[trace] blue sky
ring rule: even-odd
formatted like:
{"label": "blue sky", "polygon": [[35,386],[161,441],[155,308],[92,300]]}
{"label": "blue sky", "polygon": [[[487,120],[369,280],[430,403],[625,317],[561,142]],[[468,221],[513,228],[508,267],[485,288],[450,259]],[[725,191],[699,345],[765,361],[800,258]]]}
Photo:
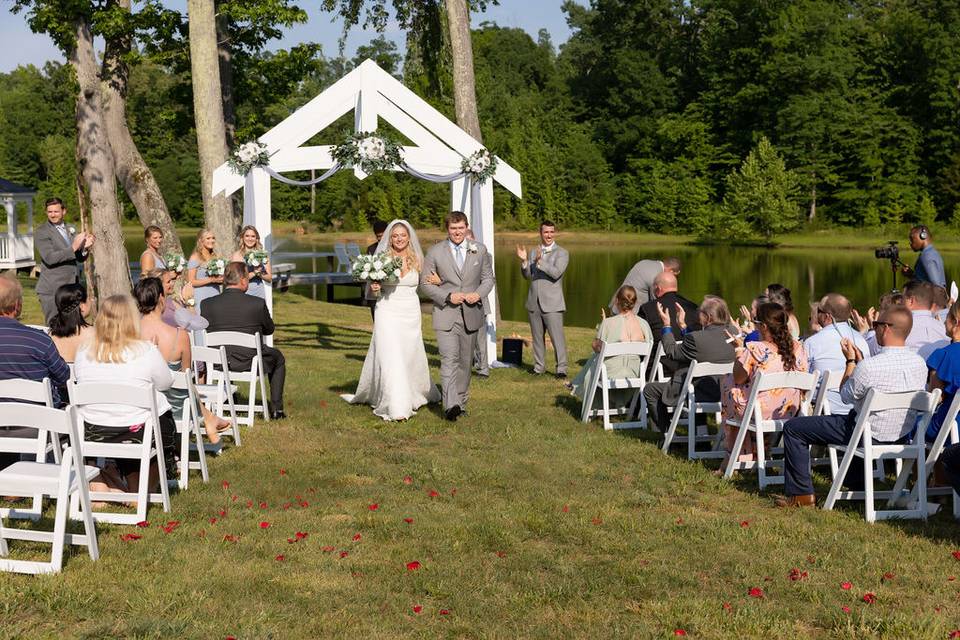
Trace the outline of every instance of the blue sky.
{"label": "blue sky", "polygon": [[[472,24],[477,25],[484,21],[494,22],[501,26],[523,28],[535,37],[540,28],[547,28],[555,44],[559,45],[568,39],[569,32],[561,6],[563,0],[501,0],[500,5],[491,7],[483,14],[472,14]],[[49,59],[62,60],[61,54],[46,35],[39,35],[31,32],[22,15],[14,15],[9,12],[10,0],[0,0],[0,37],[5,53],[0,59],[0,72],[7,72],[22,64],[41,65]],[[342,21],[316,8],[317,0],[302,0],[298,4],[309,11],[309,22],[289,29],[281,40],[270,44],[269,49],[285,48],[297,43],[310,41],[320,43],[326,55],[331,56],[337,53],[338,40],[342,30]],[[374,36],[354,27],[347,43],[347,52],[352,55],[358,45],[364,44]],[[403,49],[403,34],[394,27],[385,34]],[[185,13],[186,0],[170,0],[167,4]]]}

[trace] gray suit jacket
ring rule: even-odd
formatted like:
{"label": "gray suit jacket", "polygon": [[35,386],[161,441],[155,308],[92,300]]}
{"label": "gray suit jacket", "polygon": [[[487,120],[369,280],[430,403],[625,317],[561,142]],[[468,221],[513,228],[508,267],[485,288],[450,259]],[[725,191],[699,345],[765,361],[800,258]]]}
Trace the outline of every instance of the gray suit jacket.
{"label": "gray suit jacket", "polygon": [[58,230],[48,221],[37,227],[34,231],[34,242],[39,254],[41,263],[41,272],[35,289],[39,295],[53,295],[61,285],[78,283],[80,264],[87,258],[87,254],[82,250],[74,252],[71,245],[75,234],[68,233],[70,243],[65,242]]}
{"label": "gray suit jacket", "polygon": [[521,268],[523,276],[531,281],[526,302],[526,310],[531,311],[541,311],[545,313],[560,312],[565,311],[565,302],[562,287],[562,278],[569,263],[569,252],[555,243],[551,251],[543,255],[537,265],[536,260],[541,250],[539,246],[528,255],[527,268]]}
{"label": "gray suit jacket", "polygon": [[[637,292],[637,302],[635,308],[639,308],[643,304],[655,298],[653,287],[654,279],[664,270],[662,261],[652,260],[641,260],[634,265],[628,273],[621,286],[632,286]],[[619,309],[616,304],[616,290],[609,304],[611,312],[615,315],[619,313]]]}
{"label": "gray suit jacket", "polygon": [[[718,325],[710,325],[704,329],[690,332],[683,336],[682,341],[678,343],[672,331],[664,333],[661,340],[665,356],[679,363],[680,367],[673,375],[668,388],[663,397],[664,401],[669,404],[674,403],[679,396],[690,362],[730,363],[735,360],[734,346],[727,342],[726,327]],[[719,381],[714,378],[703,378],[698,381],[695,387],[698,401],[718,401],[720,396]]]}
{"label": "gray suit jacket", "polygon": [[[484,323],[485,315],[484,300],[494,287],[495,281],[491,261],[487,259],[487,251],[484,245],[473,241],[465,241],[477,246],[476,252],[466,251],[462,271],[458,269],[448,242],[444,240],[431,248],[426,255],[421,273],[420,289],[433,303],[433,326],[435,330],[450,330],[460,318],[468,331],[477,331]],[[478,303],[471,305],[464,303],[455,306],[449,302],[449,295],[454,292],[466,293],[477,292],[481,298]],[[432,285],[425,280],[434,271],[442,280],[441,285]]]}

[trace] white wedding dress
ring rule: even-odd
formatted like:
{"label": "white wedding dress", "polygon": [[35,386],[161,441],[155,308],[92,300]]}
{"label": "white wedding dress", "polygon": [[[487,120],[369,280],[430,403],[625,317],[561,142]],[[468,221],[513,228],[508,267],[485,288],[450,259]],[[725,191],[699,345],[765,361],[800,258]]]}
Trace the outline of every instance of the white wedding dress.
{"label": "white wedding dress", "polygon": [[415,414],[416,410],[428,403],[441,401],[439,390],[431,381],[422,335],[420,302],[417,294],[420,274],[413,269],[399,279],[397,284],[382,285],[381,296],[377,302],[373,334],[363,366],[359,383],[355,394],[342,397],[353,404],[370,404],[375,414],[386,420],[404,420]]}

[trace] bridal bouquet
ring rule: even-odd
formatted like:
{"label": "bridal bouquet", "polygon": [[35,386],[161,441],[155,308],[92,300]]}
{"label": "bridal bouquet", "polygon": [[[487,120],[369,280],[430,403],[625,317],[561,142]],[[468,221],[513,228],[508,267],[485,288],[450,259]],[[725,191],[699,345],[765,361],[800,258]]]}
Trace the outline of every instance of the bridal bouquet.
{"label": "bridal bouquet", "polygon": [[352,275],[357,281],[371,283],[395,282],[399,280],[403,263],[402,258],[390,256],[386,253],[374,255],[362,255],[357,257],[352,264]]}
{"label": "bridal bouquet", "polygon": [[166,269],[178,273],[178,274],[183,272],[187,265],[187,261],[182,255],[172,252],[167,252],[162,257]]}
{"label": "bridal bouquet", "polygon": [[208,276],[213,277],[222,276],[227,262],[221,258],[214,258],[206,263],[205,268]]}
{"label": "bridal bouquet", "polygon": [[247,266],[256,269],[265,266],[269,261],[269,256],[267,252],[261,249],[262,250],[252,250],[244,254],[244,261]]}

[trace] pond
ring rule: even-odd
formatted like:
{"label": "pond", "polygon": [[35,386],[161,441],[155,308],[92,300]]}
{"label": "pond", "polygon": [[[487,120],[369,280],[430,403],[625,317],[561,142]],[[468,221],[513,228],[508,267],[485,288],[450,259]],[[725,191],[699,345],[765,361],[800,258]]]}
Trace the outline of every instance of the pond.
{"label": "pond", "polygon": [[[675,256],[681,259],[680,293],[698,303],[707,293],[723,296],[734,310],[741,304],[747,304],[770,283],[777,282],[791,289],[798,317],[804,325],[809,302],[831,291],[845,293],[861,311],[876,303],[879,296],[890,290],[892,282],[889,261],[875,259],[873,250],[829,249],[780,249],[683,245],[667,247],[620,244],[607,246],[573,242],[566,245],[572,256],[564,281],[564,289],[567,306],[566,325],[592,327],[599,322],[600,312],[632,266],[639,260]],[[528,285],[521,275],[513,244],[496,245],[495,266],[503,319],[522,321],[527,319],[524,307]],[[281,251],[332,251],[332,244],[303,242],[285,237]],[[960,279],[960,254],[944,253],[948,279]],[[356,298],[356,288],[337,287],[336,299],[345,301]],[[298,272],[308,273],[312,271],[310,259],[295,260]],[[128,250],[135,260],[142,250],[142,241],[128,243]],[[917,255],[902,245],[904,261],[912,265]],[[312,295],[311,286],[291,288],[293,294]],[[317,292],[322,299],[324,288],[318,287]]]}

